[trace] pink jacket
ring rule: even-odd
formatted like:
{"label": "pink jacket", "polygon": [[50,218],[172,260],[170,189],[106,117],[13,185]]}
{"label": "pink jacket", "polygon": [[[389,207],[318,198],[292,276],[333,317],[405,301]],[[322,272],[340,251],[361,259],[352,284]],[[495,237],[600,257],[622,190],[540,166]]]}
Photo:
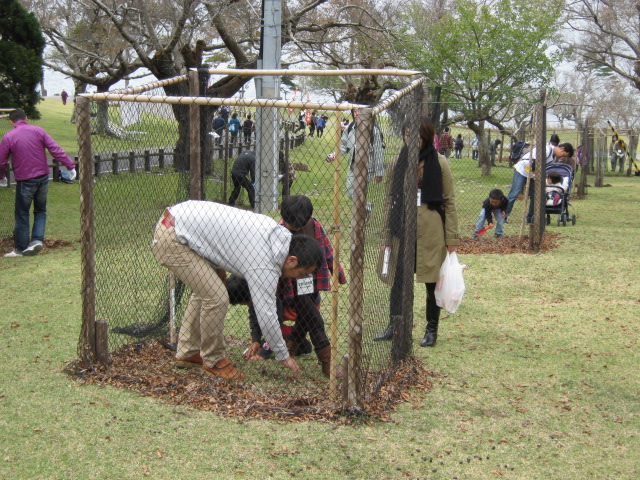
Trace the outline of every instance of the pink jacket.
{"label": "pink jacket", "polygon": [[30,125],[24,120],[19,120],[15,124],[13,129],[5,134],[0,143],[0,180],[5,178],[5,170],[9,155],[11,155],[14,174],[16,181],[24,181],[50,173],[45,149],[49,151],[52,156],[63,165],[70,169],[76,168],[74,163],[59,145],[41,127]]}

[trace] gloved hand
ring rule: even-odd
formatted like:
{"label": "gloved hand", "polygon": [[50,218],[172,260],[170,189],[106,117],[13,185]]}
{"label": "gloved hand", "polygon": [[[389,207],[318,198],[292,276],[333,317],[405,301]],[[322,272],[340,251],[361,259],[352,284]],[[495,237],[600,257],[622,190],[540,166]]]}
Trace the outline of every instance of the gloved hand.
{"label": "gloved hand", "polygon": [[61,167],[63,168],[69,172],[69,180],[75,180],[76,176],[76,169],[74,168]]}

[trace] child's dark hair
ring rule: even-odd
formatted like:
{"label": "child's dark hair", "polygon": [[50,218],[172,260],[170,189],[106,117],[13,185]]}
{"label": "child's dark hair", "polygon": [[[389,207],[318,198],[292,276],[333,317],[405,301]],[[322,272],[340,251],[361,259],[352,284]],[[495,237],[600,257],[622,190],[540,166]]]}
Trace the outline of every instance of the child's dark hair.
{"label": "child's dark hair", "polygon": [[226,286],[229,298],[229,303],[232,305],[247,303],[251,301],[250,293],[247,281],[243,278],[236,275],[232,275],[227,278]]}
{"label": "child's dark hair", "polygon": [[311,267],[320,268],[323,262],[323,253],[316,239],[308,235],[302,234],[291,236],[291,241],[289,249],[289,255],[298,257],[298,267],[305,268]]}
{"label": "child's dark hair", "polygon": [[555,133],[551,135],[549,142],[550,143],[554,145],[558,145],[560,142],[559,136]]}
{"label": "child's dark hair", "polygon": [[551,180],[553,184],[562,183],[563,179],[562,175],[556,172],[549,172],[547,175],[550,180]]}
{"label": "child's dark hair", "polygon": [[498,189],[492,189],[489,194],[489,198],[496,200],[502,200],[503,197],[504,199],[504,194],[502,190]]}
{"label": "child's dark hair", "polygon": [[303,195],[291,195],[282,200],[280,211],[282,219],[295,229],[299,229],[305,226],[313,214],[313,206],[309,198]]}
{"label": "child's dark hair", "polygon": [[567,153],[569,157],[573,157],[574,153],[574,149],[572,145],[569,143],[562,143],[557,146],[563,148],[563,150]]}

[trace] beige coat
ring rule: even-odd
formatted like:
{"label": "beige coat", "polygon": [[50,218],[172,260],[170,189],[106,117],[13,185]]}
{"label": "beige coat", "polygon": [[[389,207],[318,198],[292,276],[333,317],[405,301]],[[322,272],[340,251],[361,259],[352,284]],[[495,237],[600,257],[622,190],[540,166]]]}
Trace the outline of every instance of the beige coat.
{"label": "beige coat", "polygon": [[426,205],[419,206],[417,214],[416,263],[416,276],[415,281],[419,283],[433,283],[438,281],[440,268],[446,256],[446,245],[459,245],[460,241],[458,231],[458,221],[455,203],[455,195],[452,175],[449,165],[444,156],[438,154],[443,180],[443,187],[445,218],[445,227],[443,228],[441,217],[437,211],[428,209]]}

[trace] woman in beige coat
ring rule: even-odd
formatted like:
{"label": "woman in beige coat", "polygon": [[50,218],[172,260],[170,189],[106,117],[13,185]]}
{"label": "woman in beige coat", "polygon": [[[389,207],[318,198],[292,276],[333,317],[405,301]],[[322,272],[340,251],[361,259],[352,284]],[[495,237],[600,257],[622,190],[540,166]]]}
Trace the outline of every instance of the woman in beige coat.
{"label": "woman in beige coat", "polygon": [[434,132],[433,122],[422,116],[420,127],[419,182],[419,195],[420,201],[417,209],[416,256],[416,282],[425,283],[427,291],[426,312],[426,332],[419,346],[432,346],[436,345],[440,312],[441,308],[437,306],[435,298],[435,287],[439,277],[440,268],[448,252],[456,252],[459,244],[458,225],[453,180],[449,165],[444,156],[438,154],[433,144]]}
{"label": "woman in beige coat", "polygon": [[[434,346],[436,342],[440,312],[435,300],[435,287],[439,277],[440,268],[448,252],[455,252],[459,243],[458,224],[452,175],[445,157],[438,154],[434,146],[434,136],[435,132],[433,124],[428,118],[422,116],[419,131],[420,146],[418,175],[419,203],[417,210],[416,255],[416,265],[415,270],[417,282],[425,283],[427,291],[426,314],[427,325],[425,334],[419,346]],[[387,329],[379,336],[373,341],[387,341],[392,339],[394,331],[393,313]],[[389,216],[402,216],[400,212],[393,214],[390,209]],[[401,152],[398,163],[403,157]],[[397,271],[393,278],[398,278]],[[399,176],[404,179],[404,173]],[[400,253],[399,258],[404,256]]]}

